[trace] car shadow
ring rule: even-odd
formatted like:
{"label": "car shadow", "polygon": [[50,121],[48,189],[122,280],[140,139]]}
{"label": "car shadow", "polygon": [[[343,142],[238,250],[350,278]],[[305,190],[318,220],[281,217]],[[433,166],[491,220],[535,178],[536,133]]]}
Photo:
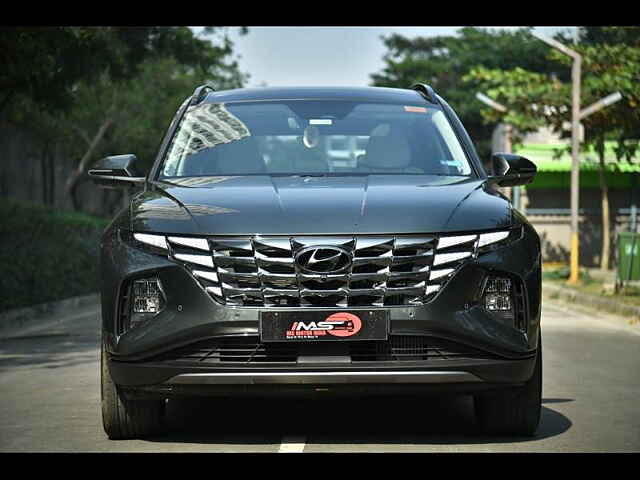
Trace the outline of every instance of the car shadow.
{"label": "car shadow", "polygon": [[529,442],[556,436],[570,429],[573,424],[565,415],[544,405],[573,401],[573,399],[543,399],[540,425],[534,437],[503,436],[490,436],[481,432],[475,424],[472,396],[443,396],[415,397],[280,399],[190,399],[170,400],[167,405],[166,418],[168,434],[147,439],[152,442],[171,443],[238,444],[263,444],[280,443],[283,436],[303,436],[314,445],[355,445],[359,444],[394,445],[472,445]]}

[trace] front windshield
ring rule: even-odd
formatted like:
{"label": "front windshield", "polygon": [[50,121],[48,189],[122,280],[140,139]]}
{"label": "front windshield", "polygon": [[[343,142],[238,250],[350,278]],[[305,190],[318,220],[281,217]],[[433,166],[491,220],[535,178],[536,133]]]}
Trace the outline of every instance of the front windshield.
{"label": "front windshield", "polygon": [[185,114],[169,147],[160,169],[160,178],[199,176],[253,175],[414,174],[469,176],[472,171],[467,158],[452,128],[441,110],[435,106],[367,103],[347,101],[280,100],[273,101],[222,103],[208,103],[190,107]]}

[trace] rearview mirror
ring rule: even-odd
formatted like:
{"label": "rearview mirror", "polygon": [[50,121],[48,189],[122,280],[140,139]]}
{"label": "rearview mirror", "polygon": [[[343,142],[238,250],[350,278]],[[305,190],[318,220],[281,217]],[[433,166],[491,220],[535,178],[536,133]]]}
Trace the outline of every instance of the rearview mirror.
{"label": "rearview mirror", "polygon": [[537,171],[536,165],[528,159],[518,155],[503,153],[496,153],[492,155],[490,163],[487,167],[488,181],[496,184],[501,187],[508,187],[521,185],[525,185],[533,181]]}
{"label": "rearview mirror", "polygon": [[88,170],[88,174],[95,184],[107,188],[132,187],[145,182],[145,176],[137,165],[137,157],[131,154],[104,157],[95,166]]}

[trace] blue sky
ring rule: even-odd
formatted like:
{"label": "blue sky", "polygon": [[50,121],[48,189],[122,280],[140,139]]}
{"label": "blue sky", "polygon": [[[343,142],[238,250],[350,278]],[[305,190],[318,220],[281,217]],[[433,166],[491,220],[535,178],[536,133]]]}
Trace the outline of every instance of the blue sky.
{"label": "blue sky", "polygon": [[[365,86],[370,83],[370,74],[381,70],[384,64],[382,58],[385,53],[385,47],[380,37],[396,33],[412,38],[418,36],[453,35],[459,27],[249,27],[249,33],[243,36],[239,36],[239,28],[230,28],[230,36],[233,41],[241,71],[251,74],[247,87],[261,86],[265,84],[269,86],[287,86],[342,85]],[[571,27],[535,27],[538,31],[550,35],[561,29],[567,29]],[[487,28],[513,29],[519,27],[489,27]],[[196,32],[202,27],[192,27]]]}

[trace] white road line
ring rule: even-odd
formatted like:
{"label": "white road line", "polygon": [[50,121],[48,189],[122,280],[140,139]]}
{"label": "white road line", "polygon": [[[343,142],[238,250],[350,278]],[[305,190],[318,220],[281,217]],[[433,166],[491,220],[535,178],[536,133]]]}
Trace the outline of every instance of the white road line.
{"label": "white road line", "polygon": [[303,453],[305,446],[306,438],[302,436],[291,436],[284,436],[281,443],[278,453]]}

